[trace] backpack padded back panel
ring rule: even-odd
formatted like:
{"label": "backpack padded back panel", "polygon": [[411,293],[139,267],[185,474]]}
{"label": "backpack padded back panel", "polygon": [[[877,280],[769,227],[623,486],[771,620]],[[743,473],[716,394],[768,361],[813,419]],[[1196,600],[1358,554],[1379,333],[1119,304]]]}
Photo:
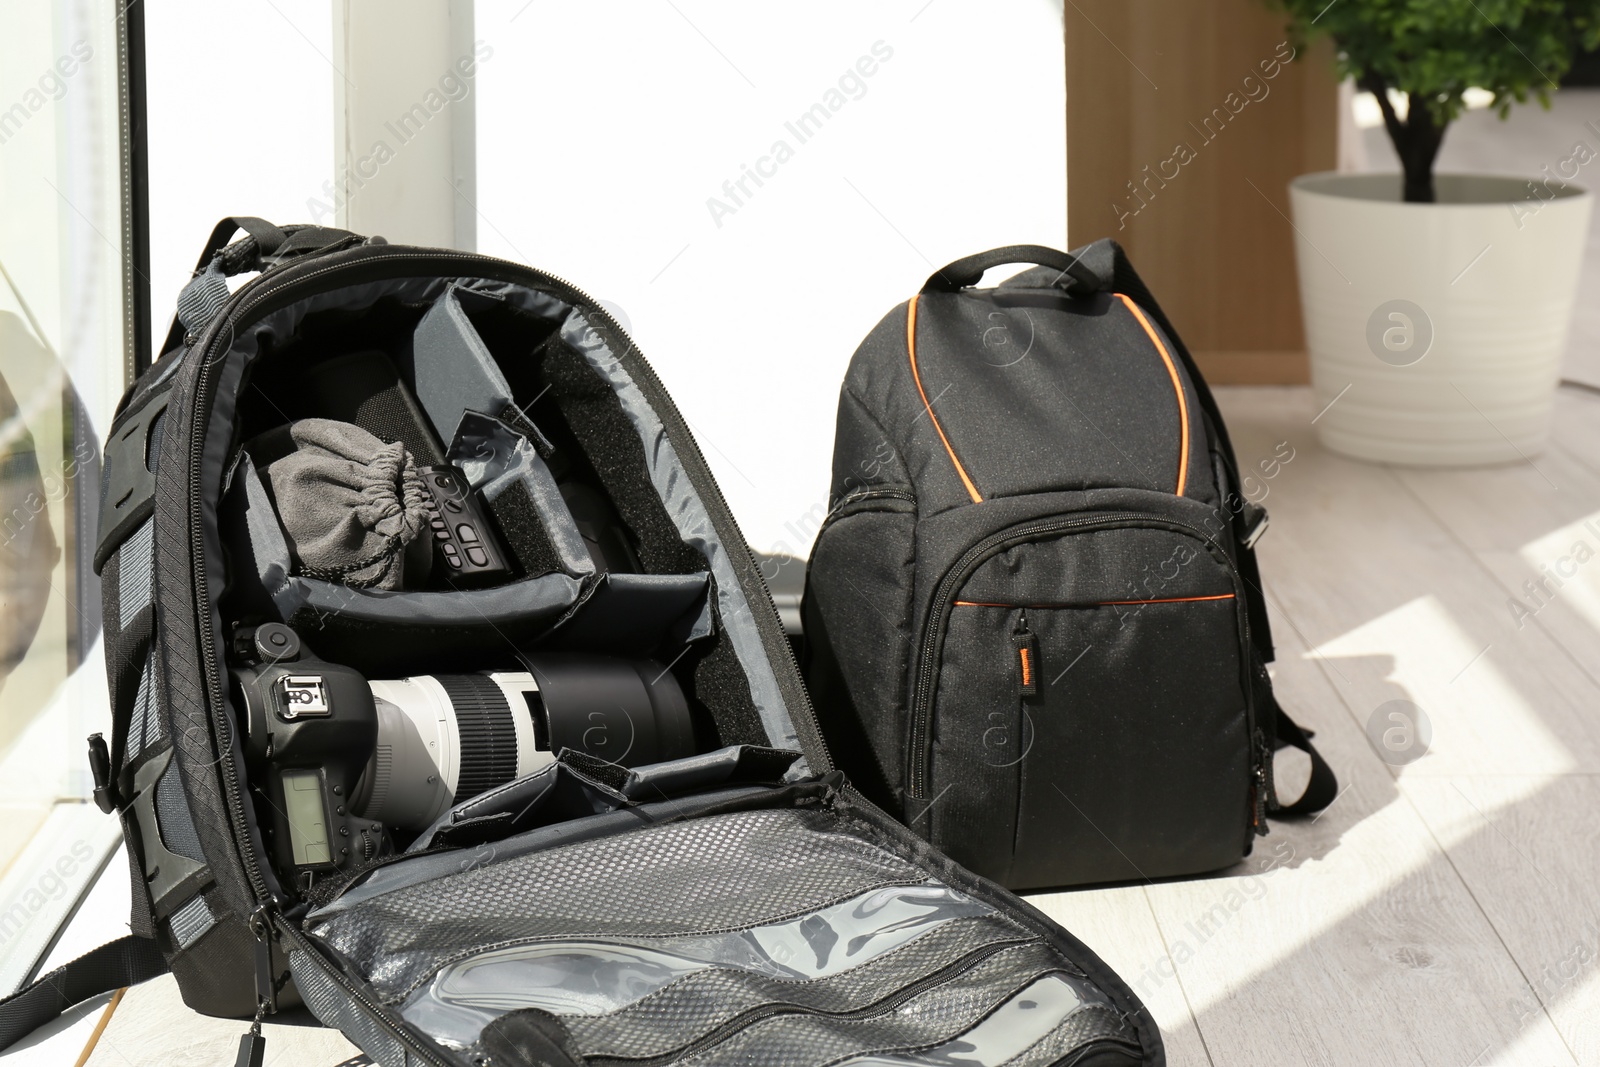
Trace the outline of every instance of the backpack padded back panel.
{"label": "backpack padded back panel", "polygon": [[[1179,875],[1223,868],[1244,856],[1276,804],[1269,769],[1277,740],[1299,735],[1276,711],[1265,669],[1272,647],[1251,545],[1265,514],[1239,496],[1236,464],[1216,407],[1181,343],[1113,242],[1102,242],[1070,255],[1034,247],[1002,249],[953,264],[882,321],[857,349],[841,390],[830,511],[812,553],[805,606],[809,678],[823,727],[842,766],[914,829],[961,862],[1016,889]],[[992,289],[971,288],[986,267],[1025,260],[1045,264]],[[1329,776],[1321,762],[1306,807],[1322,802]]]}

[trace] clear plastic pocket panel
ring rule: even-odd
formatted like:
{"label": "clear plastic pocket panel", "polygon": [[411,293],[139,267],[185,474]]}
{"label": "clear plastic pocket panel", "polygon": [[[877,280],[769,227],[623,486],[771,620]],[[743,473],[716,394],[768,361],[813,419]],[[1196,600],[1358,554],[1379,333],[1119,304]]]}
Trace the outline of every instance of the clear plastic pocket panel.
{"label": "clear plastic pocket panel", "polygon": [[1058,1054],[1050,1038],[1086,1006],[1097,1009],[1088,1013],[1098,1025],[1108,1024],[1106,1005],[1087,1003],[1076,985],[1060,974],[1053,974],[1037,980],[999,1006],[992,1014],[959,1036],[925,1051],[866,1055],[843,1060],[836,1067],[977,1067],[994,1064],[1054,1063],[1048,1057]]}
{"label": "clear plastic pocket panel", "polygon": [[904,857],[863,818],[824,808],[806,807],[716,814],[503,858],[374,893],[346,906],[330,905],[307,920],[307,932],[338,951],[412,1027],[443,1045],[477,1056],[527,1011],[563,1028],[575,1049],[592,1062],[629,1061],[644,1067],[727,1064],[814,1067],[879,1057],[887,1064],[1047,1066],[1094,1042],[1108,1040],[1138,1063],[1136,1034],[1098,987],[1039,930],[968,887],[958,888]]}
{"label": "clear plastic pocket panel", "polygon": [[688,976],[718,968],[784,982],[801,982],[832,977],[872,961],[956,919],[994,918],[993,909],[943,885],[884,887],[800,916],[747,929],[697,936],[637,940],[550,940],[485,952],[447,966],[408,1000],[401,1013],[437,1038],[463,1046],[476,1040],[484,1024],[506,1012],[532,1007],[560,1016],[597,1016],[622,1010]]}

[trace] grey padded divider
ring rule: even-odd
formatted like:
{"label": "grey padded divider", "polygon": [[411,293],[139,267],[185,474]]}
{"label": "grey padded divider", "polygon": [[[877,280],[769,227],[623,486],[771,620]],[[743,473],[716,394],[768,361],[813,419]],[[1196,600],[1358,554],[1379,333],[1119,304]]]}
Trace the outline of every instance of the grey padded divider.
{"label": "grey padded divider", "polygon": [[301,610],[337,614],[348,619],[435,626],[496,624],[547,617],[552,620],[577,601],[581,583],[568,575],[552,574],[485,589],[465,591],[401,591],[359,590],[335,583],[292,575],[288,546],[265,488],[249,456],[242,456],[236,476],[244,476],[247,499],[246,520],[259,577],[283,618],[291,618]]}
{"label": "grey padded divider", "polygon": [[500,369],[467,316],[463,301],[468,305],[495,302],[496,298],[451,284],[418,323],[413,340],[412,363],[415,392],[441,440],[449,441],[456,434],[456,423],[463,411],[497,415],[512,403],[512,391]]}
{"label": "grey padded divider", "polygon": [[196,894],[192,899],[174,911],[169,918],[172,933],[181,948],[187,949],[216,923],[214,914],[202,895]]}
{"label": "grey padded divider", "polygon": [[118,592],[119,596],[119,629],[128,629],[138,613],[153,602],[154,539],[153,521],[148,519],[137,527],[118,550],[119,558]]}
{"label": "grey padded divider", "polygon": [[481,491],[488,502],[496,499],[512,484],[521,483],[528,492],[564,572],[576,578],[594,573],[594,563],[550,470],[527,438],[493,416],[470,410],[460,420],[446,458],[461,469],[473,489]]}

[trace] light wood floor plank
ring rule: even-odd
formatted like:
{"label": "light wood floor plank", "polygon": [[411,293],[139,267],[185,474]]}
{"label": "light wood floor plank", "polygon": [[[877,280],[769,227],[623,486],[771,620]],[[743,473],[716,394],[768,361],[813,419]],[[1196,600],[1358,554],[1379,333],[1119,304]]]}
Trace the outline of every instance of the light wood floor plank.
{"label": "light wood floor plank", "polygon": [[1502,1016],[1525,1022],[1547,1012],[1580,1064],[1600,1064],[1600,894],[1600,833],[1595,816],[1600,810],[1600,778],[1586,776],[1535,779],[1496,777],[1450,779],[1418,778],[1405,780],[1401,788],[1431,827],[1526,976],[1534,995],[1517,997],[1497,1009]]}
{"label": "light wood floor plank", "polygon": [[[1502,590],[1500,624],[1509,633],[1535,626],[1559,646],[1588,677],[1600,698],[1600,473],[1559,447],[1537,458],[1539,473],[1526,464],[1472,471],[1396,471],[1405,487],[1478,558],[1480,566],[1498,582]],[[1576,421],[1600,422],[1599,397],[1579,408],[1562,407],[1558,430]],[[1599,433],[1593,442],[1600,451]]]}
{"label": "light wood floor plank", "polygon": [[1030,902],[1078,936],[1132,986],[1162,1033],[1169,1067],[1220,1067],[1231,1060],[1213,1060],[1205,1048],[1183,990],[1142,886],[1029,895]]}

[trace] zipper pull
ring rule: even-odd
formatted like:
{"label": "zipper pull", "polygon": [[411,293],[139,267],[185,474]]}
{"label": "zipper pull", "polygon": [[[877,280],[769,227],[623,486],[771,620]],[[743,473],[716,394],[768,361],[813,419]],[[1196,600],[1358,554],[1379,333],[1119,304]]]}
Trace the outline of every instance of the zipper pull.
{"label": "zipper pull", "polygon": [[271,958],[272,920],[271,916],[273,905],[265,904],[257,908],[248,921],[249,928],[255,939],[255,984],[258,1004],[250,1029],[240,1039],[235,1067],[263,1067],[265,1038],[261,1031],[263,1017],[269,1012],[276,1013],[276,985]]}
{"label": "zipper pull", "polygon": [[1252,791],[1253,797],[1253,830],[1258,837],[1269,834],[1268,813],[1276,808],[1275,784],[1272,777],[1272,753],[1265,741],[1262,731],[1258,728],[1255,732],[1254,743],[1256,754]]}
{"label": "zipper pull", "polygon": [[837,770],[833,770],[819,777],[818,782],[824,785],[824,792],[819,801],[820,805],[825,808],[832,808],[840,795],[845,778],[844,772]]}
{"label": "zipper pull", "polygon": [[250,916],[249,927],[256,940],[255,951],[255,984],[258,1004],[257,1027],[262,1014],[276,1012],[276,983],[272,968],[271,949],[272,928],[271,923],[271,905],[262,905]]}
{"label": "zipper pull", "polygon": [[256,1015],[248,1032],[241,1036],[235,1067],[262,1067],[264,1059],[265,1039],[261,1031],[261,1020],[266,1006],[259,1002]]}
{"label": "zipper pull", "polygon": [[1026,697],[1038,694],[1038,677],[1039,667],[1036,635],[1028,628],[1025,610],[1019,613],[1018,621],[1011,635],[1015,653],[1019,695]]}

